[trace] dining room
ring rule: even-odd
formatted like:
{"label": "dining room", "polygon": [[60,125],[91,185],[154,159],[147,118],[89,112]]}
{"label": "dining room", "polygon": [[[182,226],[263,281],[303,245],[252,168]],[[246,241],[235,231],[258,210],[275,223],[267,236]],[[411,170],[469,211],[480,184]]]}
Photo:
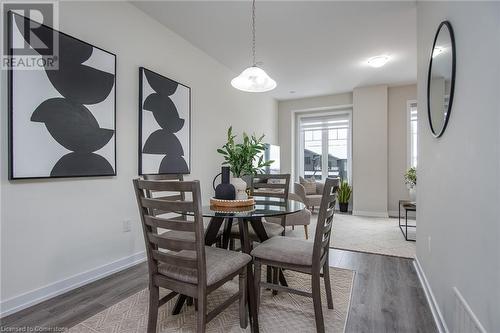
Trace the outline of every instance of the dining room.
{"label": "dining room", "polygon": [[[416,245],[395,226],[396,243],[384,243],[374,233],[374,215],[386,219],[400,196],[406,200],[408,189],[399,173],[405,168],[406,110],[391,118],[411,98],[423,109],[427,106],[432,65],[445,57],[436,58],[430,51],[445,28],[453,42],[453,53],[448,54],[455,67],[455,52],[462,55],[459,70],[478,66],[469,52],[474,30],[495,36],[487,27],[498,27],[498,4],[454,4],[447,7],[437,3],[318,1],[2,1],[1,114],[0,332],[170,333],[170,332],[460,332],[461,325],[475,326],[470,332],[494,331],[498,321],[488,310],[498,304],[491,265],[484,274],[489,280],[471,286],[469,272],[447,254],[462,251],[443,231],[453,215],[454,237],[480,233],[468,240],[470,265],[493,260],[492,208],[499,190],[488,187],[486,179],[470,185],[487,194],[464,200],[454,178],[439,170],[453,170],[462,175],[466,167],[454,162],[458,151],[487,168],[486,159],[499,156],[475,153],[477,147],[492,147],[479,129],[468,145],[454,134],[473,124],[490,129],[485,113],[495,108],[479,108],[475,120],[461,118],[471,103],[462,99],[464,90],[476,94],[469,99],[479,106],[479,84],[457,84],[455,104],[444,91],[454,85],[441,82],[447,101],[442,138],[432,134],[432,119],[419,112],[414,150],[419,154],[419,195],[412,202],[420,227],[409,235],[418,238]],[[476,223],[474,231],[464,227],[465,218],[455,215],[453,207],[478,204],[484,221]],[[301,131],[311,130],[310,142],[318,141],[320,149],[301,146]],[[484,86],[493,87],[499,81],[494,71],[483,71]],[[352,228],[352,220],[366,223],[362,240]],[[486,18],[473,29],[466,13],[474,13]],[[317,178],[314,184],[302,184],[302,175]],[[391,174],[391,161],[398,159],[398,171]],[[500,51],[479,53],[493,59]],[[330,148],[342,140],[342,151]],[[489,178],[498,176],[492,170],[484,170]],[[480,101],[494,100],[492,92]]]}
{"label": "dining room", "polygon": [[[224,328],[228,331],[247,327],[253,331],[280,324],[264,313],[277,294],[282,298],[280,311],[289,317],[288,307],[293,303],[293,312],[312,307],[313,295],[311,281],[289,269],[269,268],[264,257],[262,287],[256,285],[251,252],[256,241],[264,242],[269,236],[263,226],[266,217],[284,217],[302,210],[304,205],[288,198],[289,175],[282,175],[281,192],[274,189],[278,184],[262,180],[271,190],[272,199],[261,201],[246,192],[252,189],[240,178],[259,174],[274,163],[270,159],[251,165],[265,155],[267,144],[277,144],[275,99],[267,94],[249,94],[233,88],[227,81],[234,73],[129,3],[57,2],[58,24],[33,26],[36,19],[11,7],[7,15],[9,48],[12,58],[21,57],[21,50],[14,47],[24,39],[31,51],[43,53],[23,32],[22,26],[30,26],[47,45],[51,36],[58,42],[59,69],[43,67],[30,71],[15,66],[1,73],[9,88],[2,91],[2,98],[9,96],[9,113],[2,113],[2,124],[9,122],[10,139],[2,142],[2,151],[9,156],[8,168],[2,169],[9,175],[2,184],[2,327],[39,327],[50,330],[67,329],[74,331],[100,330],[110,326],[129,327],[138,332],[180,329],[201,331]],[[318,325],[344,327],[353,272],[345,271],[341,306],[333,313],[332,294],[323,302],[325,321],[318,314]],[[225,156],[216,151],[225,147],[233,152],[249,149],[253,152],[231,162],[231,185],[223,179],[233,192],[215,196],[212,179],[221,171]],[[142,277],[108,287],[105,282],[147,263],[149,269]],[[267,291],[265,285],[276,280],[281,289],[289,285],[305,288],[301,293],[310,295],[297,303],[283,290]],[[314,300],[320,302],[319,286],[320,266],[314,268]],[[177,192],[171,203],[168,198],[154,199],[152,192]],[[300,324],[315,327],[315,313],[309,311]],[[179,220],[158,216],[157,210],[175,212]],[[314,257],[324,266],[329,254],[327,249]],[[37,258],[27,265],[16,260],[19,255],[33,258],[35,252]],[[134,289],[145,280],[149,280],[149,292]],[[90,294],[78,293],[97,284],[101,286]],[[221,200],[222,206],[209,206],[210,197]],[[312,246],[307,242],[304,254],[312,259]],[[256,303],[256,288],[262,289],[259,310]],[[224,207],[224,200],[239,202],[235,207]],[[109,31],[109,19],[113,19],[117,32]],[[70,306],[60,301],[61,297],[68,299]],[[312,262],[305,266],[313,273]],[[181,257],[186,252],[196,258]],[[285,229],[278,223],[273,230]],[[103,316],[99,327],[92,327]],[[131,27],[128,21],[141,22]],[[237,165],[248,163],[240,171]],[[229,251],[230,239],[235,250]],[[94,18],[89,27],[87,17]],[[111,290],[120,294],[110,297]],[[20,233],[27,235],[19,241]]]}

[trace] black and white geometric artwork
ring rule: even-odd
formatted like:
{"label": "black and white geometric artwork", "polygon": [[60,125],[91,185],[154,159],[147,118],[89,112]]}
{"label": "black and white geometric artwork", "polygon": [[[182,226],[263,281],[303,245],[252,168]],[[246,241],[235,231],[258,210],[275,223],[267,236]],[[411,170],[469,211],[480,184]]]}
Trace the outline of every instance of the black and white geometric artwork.
{"label": "black and white geometric artwork", "polygon": [[[36,35],[43,41],[44,37],[55,33],[58,39],[59,51],[58,58],[59,64],[58,69],[48,69],[28,70],[14,67],[9,70],[10,110],[10,179],[60,177],[105,176],[116,176],[116,156],[115,113],[116,55],[63,33],[55,31],[50,27],[42,25],[37,30]],[[26,43],[31,46],[30,41],[34,39],[25,35],[26,29],[21,29],[29,24],[29,19],[17,14],[11,14],[9,26],[9,50],[14,57],[17,50],[11,46]]]}
{"label": "black and white geometric artwork", "polygon": [[190,174],[190,88],[184,85],[141,67],[139,73],[139,174]]}

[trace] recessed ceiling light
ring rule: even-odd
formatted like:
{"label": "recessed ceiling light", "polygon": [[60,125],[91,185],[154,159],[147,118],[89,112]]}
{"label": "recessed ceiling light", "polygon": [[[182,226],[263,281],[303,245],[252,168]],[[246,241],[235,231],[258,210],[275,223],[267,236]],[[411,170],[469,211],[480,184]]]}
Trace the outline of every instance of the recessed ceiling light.
{"label": "recessed ceiling light", "polygon": [[381,56],[376,56],[369,59],[368,58],[367,64],[371,66],[371,67],[378,68],[383,66],[389,61],[390,57],[386,55],[379,55]]}

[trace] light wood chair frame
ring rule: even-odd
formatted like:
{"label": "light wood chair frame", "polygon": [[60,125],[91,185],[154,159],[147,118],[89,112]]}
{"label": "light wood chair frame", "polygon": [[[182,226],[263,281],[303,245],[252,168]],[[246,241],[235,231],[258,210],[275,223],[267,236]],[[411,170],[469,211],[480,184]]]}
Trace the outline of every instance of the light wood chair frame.
{"label": "light wood chair frame", "polygon": [[[212,285],[207,286],[207,273],[206,266],[204,233],[201,202],[201,194],[199,181],[161,181],[135,179],[133,181],[141,219],[145,242],[149,272],[149,300],[148,333],[156,333],[158,309],[178,294],[182,294],[193,298],[197,303],[197,333],[205,332],[206,323],[211,320],[234,302],[239,300],[240,326],[245,329],[249,323],[246,310],[246,265]],[[239,290],[225,301],[210,312],[207,312],[207,295],[232,279],[239,274]],[[197,284],[192,284],[165,276],[158,271],[158,266],[162,263],[197,270]],[[174,192],[191,193],[193,201],[179,200],[172,200],[176,198],[147,198],[148,191]],[[158,228],[194,233],[194,240],[183,240],[171,238],[157,233]],[[191,212],[194,216],[193,221],[175,218],[162,218],[153,213],[158,211],[164,212],[174,212],[179,214]],[[184,250],[196,252],[195,258],[176,256],[175,252]],[[173,290],[161,299],[159,297],[159,287]],[[170,252],[159,251],[161,248]]]}

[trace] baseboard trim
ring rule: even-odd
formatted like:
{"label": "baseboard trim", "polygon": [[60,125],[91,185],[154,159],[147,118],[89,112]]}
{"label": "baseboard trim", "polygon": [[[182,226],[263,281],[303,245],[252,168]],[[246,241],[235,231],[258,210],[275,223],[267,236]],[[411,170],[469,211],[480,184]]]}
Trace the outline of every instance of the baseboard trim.
{"label": "baseboard trim", "polygon": [[417,257],[416,257],[414,261],[414,266],[416,270],[417,274],[425,293],[428,302],[438,330],[441,333],[449,333],[446,323],[435,298],[429,283]]}
{"label": "baseboard trim", "polygon": [[388,218],[389,216],[387,212],[383,212],[365,211],[353,210],[352,215],[362,216],[375,217]]}
{"label": "baseboard trim", "polygon": [[145,253],[146,252],[142,251],[115,261],[61,280],[55,282],[40,288],[0,301],[0,318],[4,317],[64,293],[82,286],[120,271],[140,263],[146,260]]}
{"label": "baseboard trim", "polygon": [[[488,333],[484,327],[479,320],[464,297],[458,289],[457,287],[453,287],[453,290],[456,296],[456,299],[459,303],[460,309],[455,309],[455,312],[459,312],[464,311],[470,317],[462,321],[459,314],[456,315],[455,324],[461,323],[467,325],[468,327],[473,326],[475,328],[474,332],[483,333]],[[459,327],[459,331],[464,331],[467,329],[463,326]]]}
{"label": "baseboard trim", "polygon": [[393,217],[397,218],[399,216],[399,212],[395,210],[393,211],[392,210],[388,211],[388,213],[389,217]]}

